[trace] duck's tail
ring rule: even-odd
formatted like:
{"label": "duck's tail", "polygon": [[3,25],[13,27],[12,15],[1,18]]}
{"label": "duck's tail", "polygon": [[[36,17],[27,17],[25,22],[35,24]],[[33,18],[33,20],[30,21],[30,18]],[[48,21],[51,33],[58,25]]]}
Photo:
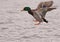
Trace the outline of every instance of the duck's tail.
{"label": "duck's tail", "polygon": [[44,18],[42,18],[44,22],[48,23],[48,21]]}

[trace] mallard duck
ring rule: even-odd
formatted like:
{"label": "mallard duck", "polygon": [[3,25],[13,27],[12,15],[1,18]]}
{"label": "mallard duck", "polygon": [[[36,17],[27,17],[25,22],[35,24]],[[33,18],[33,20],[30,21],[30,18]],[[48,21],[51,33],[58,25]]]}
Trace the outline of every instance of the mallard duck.
{"label": "mallard duck", "polygon": [[51,7],[53,3],[53,1],[49,1],[45,2],[41,2],[36,9],[32,9],[29,7],[24,7],[23,10],[20,11],[28,11],[29,14],[33,16],[36,20],[33,21],[38,22],[37,24],[34,25],[39,25],[40,23],[44,21],[44,22],[48,23],[48,22],[45,18],[45,16],[47,12],[52,10],[57,8],[51,8]]}

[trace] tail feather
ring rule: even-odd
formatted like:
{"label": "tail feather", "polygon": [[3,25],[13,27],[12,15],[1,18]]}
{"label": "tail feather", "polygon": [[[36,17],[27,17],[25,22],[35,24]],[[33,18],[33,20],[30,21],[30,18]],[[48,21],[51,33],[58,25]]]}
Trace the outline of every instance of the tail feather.
{"label": "tail feather", "polygon": [[43,21],[47,23],[49,22],[44,18],[43,17]]}

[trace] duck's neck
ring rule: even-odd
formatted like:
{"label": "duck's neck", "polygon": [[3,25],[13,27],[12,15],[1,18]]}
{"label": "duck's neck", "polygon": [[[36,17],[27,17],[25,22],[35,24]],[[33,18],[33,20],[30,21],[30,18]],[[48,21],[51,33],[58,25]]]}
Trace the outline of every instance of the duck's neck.
{"label": "duck's neck", "polygon": [[33,16],[33,14],[32,10],[30,10],[27,12]]}

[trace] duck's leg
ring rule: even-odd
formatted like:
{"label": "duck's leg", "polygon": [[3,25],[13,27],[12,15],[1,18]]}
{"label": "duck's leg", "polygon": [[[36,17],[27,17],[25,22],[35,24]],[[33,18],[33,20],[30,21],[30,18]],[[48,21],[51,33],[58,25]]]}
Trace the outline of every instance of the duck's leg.
{"label": "duck's leg", "polygon": [[40,22],[37,20],[32,20],[35,22]]}
{"label": "duck's leg", "polygon": [[39,22],[34,25],[39,25],[41,23]]}
{"label": "duck's leg", "polygon": [[34,25],[39,25],[41,23],[37,20],[33,20],[36,24]]}

